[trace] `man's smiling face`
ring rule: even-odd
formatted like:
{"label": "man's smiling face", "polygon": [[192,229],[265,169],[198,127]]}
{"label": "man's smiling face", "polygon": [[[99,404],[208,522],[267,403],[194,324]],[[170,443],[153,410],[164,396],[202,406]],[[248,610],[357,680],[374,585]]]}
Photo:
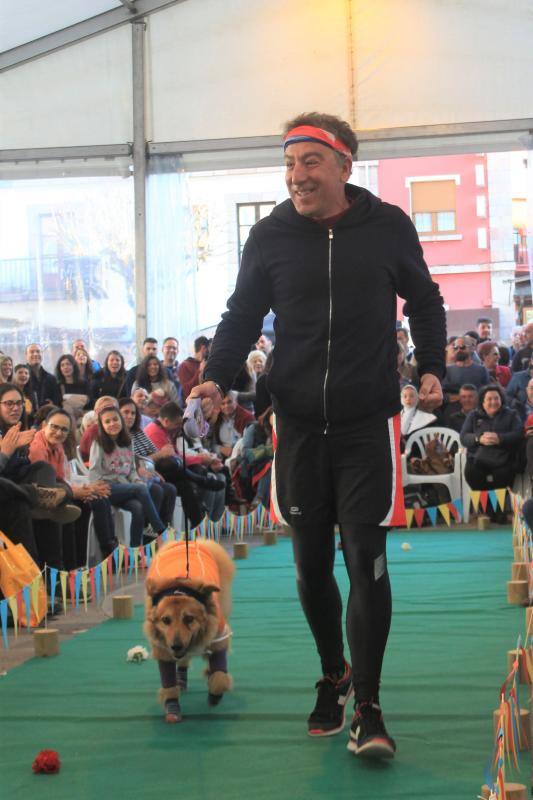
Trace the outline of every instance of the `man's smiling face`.
{"label": "man's smiling face", "polygon": [[347,158],[342,159],[328,146],[313,141],[290,144],[285,150],[286,184],[291,198],[298,213],[306,217],[319,220],[341,213],[347,206],[345,191],[345,184],[351,173],[351,161]]}

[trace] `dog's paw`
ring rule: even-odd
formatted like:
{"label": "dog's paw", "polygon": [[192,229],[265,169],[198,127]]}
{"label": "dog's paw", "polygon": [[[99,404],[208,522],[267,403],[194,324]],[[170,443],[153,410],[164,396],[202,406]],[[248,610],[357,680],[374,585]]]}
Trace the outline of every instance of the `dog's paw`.
{"label": "dog's paw", "polygon": [[[208,675],[208,687],[209,697],[214,696],[220,697],[225,693],[232,689],[233,683],[231,676],[229,673],[218,670]],[[217,703],[212,703],[210,699],[210,705],[214,705]]]}
{"label": "dog's paw", "polygon": [[174,724],[181,722],[182,720],[181,708],[178,699],[166,699],[164,706],[165,712],[165,719],[167,723]]}

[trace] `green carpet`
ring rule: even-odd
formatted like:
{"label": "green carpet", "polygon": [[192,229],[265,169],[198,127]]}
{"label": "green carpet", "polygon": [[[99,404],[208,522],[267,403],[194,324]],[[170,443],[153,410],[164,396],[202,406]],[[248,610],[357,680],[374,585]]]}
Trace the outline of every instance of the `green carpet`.
{"label": "green carpet", "polygon": [[[127,648],[143,642],[140,606],[133,621],[109,621],[63,644],[60,657],[30,661],[0,679],[0,798],[14,800],[145,798],[190,798],[194,800],[310,800],[316,798],[376,800],[461,800],[478,796],[484,766],[492,751],[492,712],[498,702],[498,690],[506,671],[506,654],[524,627],[524,611],[505,602],[512,557],[511,532],[401,532],[390,535],[389,560],[394,599],[393,623],[384,668],[382,697],[387,723],[399,746],[396,761],[382,764],[362,763],[346,750],[347,734],[315,741],[306,736],[305,719],[314,702],[317,658],[296,597],[290,542],[282,539],[278,546],[253,548],[249,560],[238,562],[233,619],[234,637],[231,666],[236,688],[215,710],[208,707],[201,663],[196,661],[182,704],[186,720],[179,726],[166,726],[156,699],[159,672],[152,661],[131,665],[125,661]],[[57,749],[63,763],[57,776],[32,775],[31,762],[41,748]],[[336,569],[344,595],[348,586],[340,553]],[[406,539],[413,547],[409,552],[400,548]],[[525,778],[529,754],[521,767]]]}

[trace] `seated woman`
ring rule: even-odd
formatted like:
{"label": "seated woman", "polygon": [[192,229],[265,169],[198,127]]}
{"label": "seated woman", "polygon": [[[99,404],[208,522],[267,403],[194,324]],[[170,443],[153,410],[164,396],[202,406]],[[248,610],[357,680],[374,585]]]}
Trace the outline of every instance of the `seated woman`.
{"label": "seated woman", "polygon": [[124,365],[124,359],[121,353],[116,350],[112,350],[108,354],[105,360],[103,369],[95,376],[91,382],[90,387],[91,395],[93,402],[102,396],[111,396],[117,399],[121,397],[127,396],[126,381],[126,373]]}
{"label": "seated woman", "polygon": [[68,490],[58,484],[54,469],[44,461],[31,462],[27,454],[27,449],[36,435],[35,430],[27,430],[24,414],[24,400],[20,390],[11,384],[1,384],[0,389],[0,478],[7,479],[22,488],[32,507],[34,543],[38,562],[41,566],[45,563],[59,569],[63,568],[61,525],[79,518],[80,510],[68,502],[70,496]]}
{"label": "seated woman", "polygon": [[467,449],[467,459],[465,469],[465,477],[470,487],[475,490],[486,490],[512,486],[517,469],[516,464],[516,457],[524,436],[521,422],[516,412],[505,405],[505,396],[502,388],[497,384],[490,384],[481,388],[478,400],[478,407],[468,414],[460,434],[461,442]]}
{"label": "seated woman", "polygon": [[258,376],[264,371],[266,360],[266,356],[262,351],[256,350],[252,350],[249,354],[243,366],[235,378],[232,387],[233,390],[237,392],[237,401],[240,406],[250,412],[255,414],[256,385]]}
{"label": "seated woman", "polygon": [[257,421],[246,428],[243,435],[241,455],[239,482],[243,495],[253,505],[257,505],[260,501],[267,510],[270,506],[271,467],[273,458],[272,430],[273,424],[273,410],[269,407]]}
{"label": "seated woman", "polygon": [[513,377],[509,367],[500,365],[500,352],[498,344],[492,341],[488,341],[481,344],[477,347],[477,352],[483,366],[486,367],[493,383],[498,384],[505,388]]}
{"label": "seated woman", "polygon": [[[168,526],[172,525],[177,492],[176,487],[162,478],[156,471],[155,462],[159,454],[150,440],[140,428],[140,413],[132,398],[122,398],[119,402],[119,409],[132,442],[138,474],[145,482],[149,488],[151,496],[162,520]],[[171,447],[167,445],[168,451],[163,448],[162,456],[171,454]]]}
{"label": "seated woman", "polygon": [[61,391],[63,408],[72,416],[77,425],[86,410],[88,410],[90,402],[90,387],[87,378],[80,378],[79,367],[73,356],[69,354],[64,354],[58,360],[55,370],[55,376]]}
{"label": "seated woman", "polygon": [[139,388],[144,388],[150,395],[154,392],[161,396],[161,405],[170,401],[178,403],[178,395],[176,387],[169,379],[167,372],[157,357],[153,355],[146,356],[137,369],[136,379],[132,387],[132,393]]}
{"label": "seated woman", "polygon": [[110,488],[109,500],[112,505],[128,510],[132,516],[130,535],[131,546],[137,547],[142,544],[146,517],[156,535],[162,534],[166,527],[160,517],[151,497],[147,486],[138,475],[135,465],[135,458],[130,438],[119,410],[105,405],[98,413],[98,432],[90,450],[89,477],[92,482],[104,481]]}
{"label": "seated woman", "polygon": [[418,408],[418,391],[414,386],[407,384],[401,389],[401,402],[402,406],[401,417],[401,435],[405,440],[412,432],[431,425],[437,418],[434,414],[425,412]]}
{"label": "seated woman", "polygon": [[78,483],[72,474],[68,459],[73,457],[73,422],[67,411],[53,407],[48,413],[42,427],[37,431],[29,449],[29,457],[32,463],[44,461],[53,467],[58,483],[67,486],[75,504],[80,510],[81,515],[72,528],[63,525],[63,555],[66,569],[73,569],[85,564],[88,529],[90,514],[93,514],[95,532],[104,558],[112,552],[117,545],[111,508],[108,498],[110,491],[108,485],[101,481]]}

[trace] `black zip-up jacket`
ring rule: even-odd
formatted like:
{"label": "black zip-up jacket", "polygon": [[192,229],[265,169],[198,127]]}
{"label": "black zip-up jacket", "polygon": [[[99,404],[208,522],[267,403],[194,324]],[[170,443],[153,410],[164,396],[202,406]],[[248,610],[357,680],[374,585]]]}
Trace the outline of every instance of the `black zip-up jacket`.
{"label": "black zip-up jacket", "polygon": [[492,447],[502,448],[514,454],[524,438],[522,423],[517,413],[507,406],[503,406],[492,418],[482,408],[472,410],[467,416],[462,428],[460,435],[461,444],[467,448],[467,458],[473,458],[479,447],[487,446],[479,444],[479,437],[486,432],[494,432],[498,434],[501,444]]}
{"label": "black zip-up jacket", "polygon": [[381,201],[367,190],[347,184],[346,189],[353,205],[331,229],[299,214],[290,199],[282,203],[252,228],[244,249],[236,285],[214,339],[204,377],[227,389],[244,361],[250,344],[258,339],[264,315],[271,309],[276,313],[274,363],[266,381],[277,413],[306,429],[320,431],[349,429],[373,417],[388,418],[400,410],[395,326],[397,294],[407,301],[403,311],[409,316],[419,374],[430,373],[441,379],[445,372],[444,353],[446,338],[445,314],[438,286],[430,277],[414,225],[400,208]]}

